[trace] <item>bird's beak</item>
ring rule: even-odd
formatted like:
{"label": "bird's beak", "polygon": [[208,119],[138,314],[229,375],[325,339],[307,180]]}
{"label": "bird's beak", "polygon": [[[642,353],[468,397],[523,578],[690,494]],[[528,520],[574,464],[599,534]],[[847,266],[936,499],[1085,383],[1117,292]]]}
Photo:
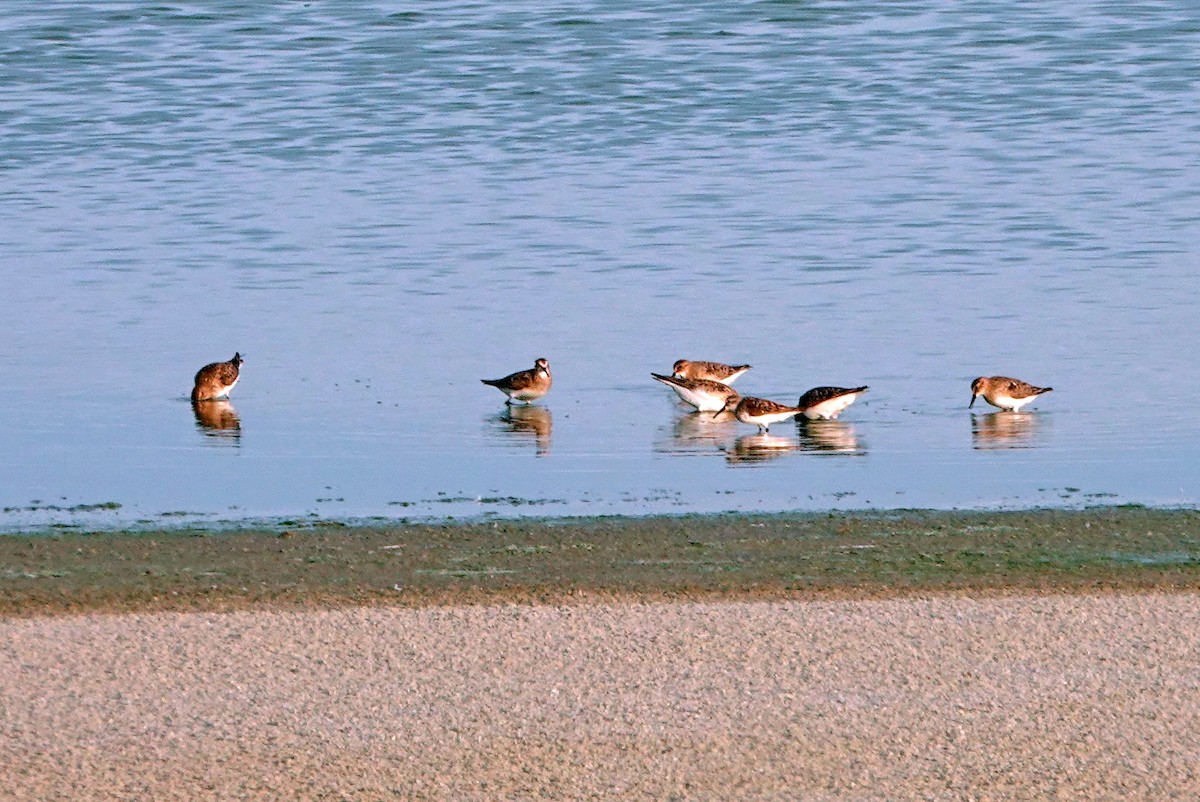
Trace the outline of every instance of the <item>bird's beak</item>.
{"label": "bird's beak", "polygon": [[970,402],[968,406],[969,410],[972,407],[974,402],[978,396],[973,394]]}

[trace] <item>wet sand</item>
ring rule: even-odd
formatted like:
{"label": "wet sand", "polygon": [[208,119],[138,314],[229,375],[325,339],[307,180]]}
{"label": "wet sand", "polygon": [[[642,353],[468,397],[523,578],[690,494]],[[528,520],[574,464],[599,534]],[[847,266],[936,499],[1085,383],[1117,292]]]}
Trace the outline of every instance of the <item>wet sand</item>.
{"label": "wet sand", "polygon": [[1194,594],[1110,594],[972,598],[957,596],[868,600],[491,605],[217,613],[170,613],[11,618],[0,621],[0,786],[12,800],[445,799],[1200,799],[1200,597]]}
{"label": "wet sand", "polygon": [[1200,528],[1194,511],[1112,510],[1056,512],[668,519],[202,534],[113,533],[0,539],[0,789],[12,800],[742,799],[1200,799]]}

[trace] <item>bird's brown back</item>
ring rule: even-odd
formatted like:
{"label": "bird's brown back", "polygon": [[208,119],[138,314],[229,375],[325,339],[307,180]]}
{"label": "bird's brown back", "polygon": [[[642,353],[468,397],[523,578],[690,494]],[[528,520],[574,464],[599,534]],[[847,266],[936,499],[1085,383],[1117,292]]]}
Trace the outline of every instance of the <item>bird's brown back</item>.
{"label": "bird's brown back", "polygon": [[769,414],[792,411],[796,409],[770,400],[756,397],[746,396],[741,399],[739,405],[743,412],[750,416],[756,417]]}
{"label": "bird's brown back", "polygon": [[804,393],[797,402],[797,407],[807,408],[842,396],[866,391],[868,387],[864,386],[856,388],[845,388],[826,386],[813,388]]}

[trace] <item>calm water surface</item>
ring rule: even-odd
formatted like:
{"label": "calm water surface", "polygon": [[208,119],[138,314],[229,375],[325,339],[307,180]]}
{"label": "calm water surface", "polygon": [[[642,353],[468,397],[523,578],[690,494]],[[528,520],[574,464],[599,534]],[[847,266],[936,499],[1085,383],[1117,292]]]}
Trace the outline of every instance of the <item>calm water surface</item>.
{"label": "calm water surface", "polygon": [[[1200,501],[1197,334],[1200,299],[1200,7],[1149,2],[1020,4],[781,2],[406,4],[10,2],[0,12],[0,359],[0,526],[239,520],[308,516],[347,518],[1140,503],[1193,505]],[[871,385],[839,423],[807,427],[779,423],[763,438],[750,427],[690,417],[650,375],[683,357],[752,363],[740,390],[789,403],[814,384]],[[998,372],[1056,388],[1020,416],[967,411],[970,379]],[[195,369],[238,350],[248,359],[231,403],[196,415],[186,398]],[[538,355],[551,359],[556,387],[536,409],[505,411],[501,394],[477,381],[530,366]]]}

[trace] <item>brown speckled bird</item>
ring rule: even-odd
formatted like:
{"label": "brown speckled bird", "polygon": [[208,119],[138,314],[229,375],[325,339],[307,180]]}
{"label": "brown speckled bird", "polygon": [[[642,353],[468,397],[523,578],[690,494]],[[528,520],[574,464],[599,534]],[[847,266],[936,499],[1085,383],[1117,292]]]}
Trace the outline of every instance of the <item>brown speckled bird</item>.
{"label": "brown speckled bird", "polygon": [[723,410],[728,400],[739,396],[736,390],[723,383],[704,379],[682,379],[655,373],[651,373],[652,378],[672,388],[681,400],[702,412],[711,412]]}
{"label": "brown speckled bird", "polygon": [[240,367],[244,360],[239,353],[235,353],[231,360],[224,362],[217,362],[206,365],[197,372],[194,379],[194,385],[191,395],[191,401],[207,401],[222,398],[227,398],[239,379],[240,375]]}
{"label": "brown speckled bird", "polygon": [[768,432],[771,424],[793,417],[803,411],[800,407],[790,407],[770,400],[749,396],[744,396],[739,399],[729,399],[724,409],[731,411],[738,420],[747,424],[757,425],[762,433]]}
{"label": "brown speckled bird", "polygon": [[1037,387],[1023,381],[1003,376],[977,377],[971,384],[972,397],[968,408],[972,407],[977,397],[982,396],[990,404],[1003,410],[1015,412],[1041,394],[1052,391],[1052,387]]}
{"label": "brown speckled bird", "polygon": [[704,380],[716,381],[726,385],[731,384],[739,377],[752,367],[748,365],[739,365],[733,366],[721,363],[708,361],[691,361],[684,359],[679,359],[674,363],[672,376],[679,379]]}
{"label": "brown speckled bird", "polygon": [[513,400],[521,401],[527,403],[542,397],[551,389],[552,379],[548,362],[545,358],[538,358],[533,368],[516,372],[499,379],[481,379],[482,383],[495,387],[503,392],[508,398],[505,404],[511,404]]}
{"label": "brown speckled bird", "polygon": [[803,411],[803,416],[809,420],[822,419],[831,420],[837,418],[840,413],[854,402],[869,387],[846,388],[827,386],[811,388],[799,398],[797,404]]}

